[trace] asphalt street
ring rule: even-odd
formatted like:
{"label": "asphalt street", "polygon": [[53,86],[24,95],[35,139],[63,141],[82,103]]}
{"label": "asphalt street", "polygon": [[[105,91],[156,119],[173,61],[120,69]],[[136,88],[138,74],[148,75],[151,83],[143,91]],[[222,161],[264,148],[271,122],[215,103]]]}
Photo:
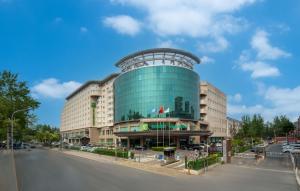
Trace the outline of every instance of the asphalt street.
{"label": "asphalt street", "polygon": [[15,170],[15,164],[13,159],[12,154],[10,151],[0,150],[0,191],[16,191],[18,190],[17,185]]}
{"label": "asphalt street", "polygon": [[15,156],[17,173],[17,177],[19,190],[26,191],[99,191],[127,191],[140,190],[147,191],[160,190],[158,191],[166,190],[175,191],[184,190],[223,191],[280,191],[285,190],[294,191],[298,190],[294,174],[290,169],[280,170],[247,167],[232,165],[223,165],[215,168],[204,175],[196,176],[191,176],[185,175],[174,177],[160,175],[144,171],[105,162],[104,163],[88,160],[83,158],[66,155],[58,152],[40,149],[36,149],[31,151],[16,151]]}

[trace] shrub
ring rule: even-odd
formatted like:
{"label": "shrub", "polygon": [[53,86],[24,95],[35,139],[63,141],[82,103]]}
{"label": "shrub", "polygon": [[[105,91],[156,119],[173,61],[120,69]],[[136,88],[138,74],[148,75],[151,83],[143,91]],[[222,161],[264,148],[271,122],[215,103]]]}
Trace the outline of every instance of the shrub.
{"label": "shrub", "polygon": [[[154,151],[163,152],[164,150],[164,148],[171,148],[169,147],[164,147],[160,146],[162,147],[152,147],[151,150]],[[175,149],[177,148],[175,147],[170,147]]]}
{"label": "shrub", "polygon": [[188,162],[188,167],[194,170],[199,170],[205,167],[206,166],[208,166],[216,163],[220,161],[220,157],[219,154],[215,154],[211,155],[205,158],[198,159],[191,161]]}
{"label": "shrub", "polygon": [[76,150],[80,150],[80,147],[76,146],[70,146],[69,149]]}
{"label": "shrub", "polygon": [[[100,155],[115,156],[122,158],[128,158],[128,151],[116,150],[112,150],[106,149],[98,148],[94,150],[93,153],[100,154]],[[134,157],[134,153],[131,152],[131,156],[129,157],[133,158]]]}

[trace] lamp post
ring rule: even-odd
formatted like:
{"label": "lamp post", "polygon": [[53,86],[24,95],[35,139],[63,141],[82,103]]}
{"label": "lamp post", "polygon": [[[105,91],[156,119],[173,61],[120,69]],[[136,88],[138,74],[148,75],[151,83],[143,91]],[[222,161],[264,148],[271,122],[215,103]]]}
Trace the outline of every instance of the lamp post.
{"label": "lamp post", "polygon": [[[19,112],[27,111],[28,110],[32,108],[25,108],[27,109],[22,109],[14,111],[12,114],[10,120],[11,118],[11,149],[13,152],[13,135],[14,121],[14,115]],[[9,144],[8,142],[7,144]]]}

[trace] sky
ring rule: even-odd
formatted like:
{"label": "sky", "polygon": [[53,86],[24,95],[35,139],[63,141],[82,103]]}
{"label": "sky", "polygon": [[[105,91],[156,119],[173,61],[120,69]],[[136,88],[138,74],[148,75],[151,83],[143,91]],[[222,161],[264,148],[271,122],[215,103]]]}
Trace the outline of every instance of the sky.
{"label": "sky", "polygon": [[267,120],[271,120],[276,115],[285,115],[294,121],[300,114],[300,59],[299,55],[300,37],[300,1],[296,0],[282,1],[274,0],[124,0],[0,0],[0,71],[7,70],[19,74],[20,79],[26,81],[34,97],[42,104],[39,109],[34,111],[38,117],[38,122],[60,127],[60,115],[65,101],[65,97],[88,80],[100,80],[111,73],[120,71],[114,65],[119,59],[133,52],[149,48],[164,47],[183,49],[192,53],[199,57],[203,62],[194,68],[200,74],[200,79],[208,81],[217,87],[227,95],[228,104],[227,108],[229,116],[239,119],[242,115],[259,113]]}

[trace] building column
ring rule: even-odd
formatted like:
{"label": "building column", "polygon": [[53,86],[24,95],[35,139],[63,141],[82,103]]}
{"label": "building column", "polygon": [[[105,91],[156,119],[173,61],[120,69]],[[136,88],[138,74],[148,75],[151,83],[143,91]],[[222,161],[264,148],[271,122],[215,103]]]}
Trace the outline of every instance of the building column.
{"label": "building column", "polygon": [[180,147],[180,140],[179,136],[177,137],[176,138],[176,146],[178,150]]}
{"label": "building column", "polygon": [[130,138],[128,136],[127,141],[127,147],[129,150],[130,146]]}
{"label": "building column", "polygon": [[143,146],[144,144],[144,142],[143,137],[140,137],[140,146]]}

